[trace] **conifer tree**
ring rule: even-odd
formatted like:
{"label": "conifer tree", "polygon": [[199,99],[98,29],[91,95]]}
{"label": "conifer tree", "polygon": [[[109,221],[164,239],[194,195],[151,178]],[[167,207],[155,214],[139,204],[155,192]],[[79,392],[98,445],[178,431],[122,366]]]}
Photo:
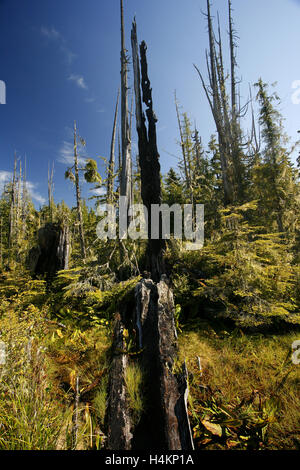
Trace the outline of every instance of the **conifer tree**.
{"label": "conifer tree", "polygon": [[287,149],[287,139],[283,130],[282,117],[274,105],[276,101],[278,104],[279,99],[276,94],[268,94],[268,86],[260,79],[255,86],[258,88],[257,98],[260,108],[260,115],[259,120],[262,131],[262,141],[264,146],[262,152],[262,161],[257,160],[253,170],[253,199],[260,199],[259,210],[263,224],[270,230],[277,230],[280,232],[289,232],[290,236],[299,222],[299,183],[297,180],[298,173],[291,163],[290,156],[290,150]]}

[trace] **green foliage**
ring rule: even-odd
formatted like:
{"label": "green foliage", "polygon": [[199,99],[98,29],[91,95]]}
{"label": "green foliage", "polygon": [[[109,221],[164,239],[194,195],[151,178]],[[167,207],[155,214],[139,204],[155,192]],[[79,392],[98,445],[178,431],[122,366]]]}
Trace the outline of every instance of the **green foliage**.
{"label": "green foliage", "polygon": [[105,415],[107,407],[107,386],[108,388],[107,380],[102,380],[101,385],[97,391],[93,401],[93,406],[95,410],[96,415],[100,422],[100,425],[103,430],[104,426]]}
{"label": "green foliage", "polygon": [[[290,436],[297,428],[300,411],[297,400],[298,378],[283,356],[287,354],[292,338],[250,336],[249,331],[279,331],[300,325],[300,196],[299,173],[292,164],[281,117],[276,108],[277,96],[269,94],[267,85],[258,80],[259,123],[262,130],[262,149],[250,142],[242,147],[242,133],[238,119],[229,118],[230,139],[225,144],[220,141],[220,135],[213,135],[205,148],[187,113],[179,115],[182,156],[177,167],[162,177],[162,202],[169,204],[205,204],[205,245],[201,251],[187,252],[185,241],[169,239],[165,255],[167,271],[171,278],[175,299],[174,322],[180,335],[182,361],[187,358],[191,394],[189,404],[195,442],[198,448],[249,449],[296,447],[300,440],[292,442]],[[21,172],[5,188],[0,200],[0,337],[8,346],[8,363],[0,368],[0,449],[37,449],[102,448],[104,440],[110,346],[112,337],[112,318],[126,305],[134,311],[134,289],[144,268],[147,243],[143,241],[104,241],[96,238],[96,227],[100,217],[80,195],[80,171],[84,174],[85,181],[102,190],[109,180],[101,178],[96,161],[90,158],[78,167],[77,143],[73,164],[64,175],[75,184],[77,206],[70,209],[64,202],[55,205],[53,199],[37,211],[28,197]],[[28,250],[37,245],[37,230],[50,221],[69,228],[71,252],[69,269],[58,272],[48,290],[44,278],[33,279],[25,268]],[[145,407],[143,371],[139,367],[135,333],[131,325],[124,332],[124,350],[118,351],[127,355],[129,362],[125,378],[128,399],[134,426],[138,423]],[[79,382],[79,438],[75,446],[71,441],[77,378]],[[220,163],[225,147],[227,154],[231,205],[224,205],[224,169]],[[141,203],[140,170],[138,161],[133,173],[133,201]],[[113,181],[121,173],[107,170],[113,189],[109,197],[118,202],[118,191]],[[204,358],[203,375],[194,364],[197,355]],[[101,204],[108,200],[101,190],[94,198]],[[203,318],[207,318],[209,325],[203,333]],[[82,259],[82,240],[85,245],[86,257]],[[223,94],[225,113],[228,97]],[[80,146],[86,146],[85,141],[79,137]]]}
{"label": "green foliage", "polygon": [[89,183],[97,183],[101,184],[102,180],[97,170],[97,163],[96,161],[92,159],[88,159],[85,166],[84,171],[85,171],[84,176],[85,180]]}
{"label": "green foliage", "polygon": [[75,177],[72,171],[70,170],[72,169],[68,169],[67,171],[66,169],[65,175],[65,179],[69,179],[70,181],[75,182]]}
{"label": "green foliage", "polygon": [[76,321],[80,326],[97,325],[106,325],[106,322],[111,320],[113,316],[119,309],[121,304],[133,298],[133,289],[140,278],[133,278],[123,282],[116,282],[113,276],[99,272],[97,268],[89,267],[84,268],[76,268],[59,272],[53,286],[53,293],[50,299],[53,315],[65,322],[74,324]]}
{"label": "green foliage", "polygon": [[[233,207],[225,209],[221,212],[221,229],[215,233],[213,240],[207,242],[201,253],[182,253],[177,261],[173,259],[173,283],[177,300],[184,308],[190,305],[194,310],[198,306],[198,311],[212,309],[215,315],[232,319],[240,326],[254,326],[273,325],[279,322],[294,324],[298,324],[300,320],[299,314],[300,302],[298,284],[299,268],[292,263],[293,258],[289,251],[289,246],[279,233],[260,233],[262,229],[249,224],[249,213],[256,210],[256,202],[251,202],[239,207]],[[186,272],[182,273],[182,266],[185,266]]]}
{"label": "green foliage", "polygon": [[[88,448],[101,448],[103,442],[102,421],[96,408],[89,408],[89,402],[94,400],[94,396],[104,388],[107,377],[107,352],[110,346],[110,331],[106,322],[85,322],[85,329],[80,329],[76,320],[67,325],[50,318],[51,308],[45,295],[45,281],[31,280],[27,273],[2,274],[3,287],[0,293],[1,302],[0,313],[0,329],[1,339],[6,345],[6,363],[0,367],[0,407],[1,419],[0,448],[8,450],[19,449],[44,450],[69,448],[72,425],[74,382],[76,376],[80,379],[80,399],[85,405],[79,409],[79,447]],[[74,279],[74,269],[69,275]]]}
{"label": "green foliage", "polygon": [[288,232],[290,240],[295,229],[299,223],[300,196],[299,177],[298,172],[291,163],[290,156],[295,147],[290,150],[286,148],[288,140],[283,130],[282,117],[277,110],[274,103],[280,101],[276,94],[268,95],[268,86],[260,79],[256,85],[258,92],[257,97],[260,107],[260,113],[259,122],[262,128],[262,135],[264,146],[262,154],[262,158],[257,158],[252,169],[252,195],[259,200],[259,205],[258,209],[260,217],[264,225],[270,231]]}

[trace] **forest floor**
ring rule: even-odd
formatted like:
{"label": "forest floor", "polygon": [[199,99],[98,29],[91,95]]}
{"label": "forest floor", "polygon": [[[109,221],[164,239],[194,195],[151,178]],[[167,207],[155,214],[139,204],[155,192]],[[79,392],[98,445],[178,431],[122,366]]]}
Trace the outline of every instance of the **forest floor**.
{"label": "forest floor", "polygon": [[[105,415],[107,392],[107,383],[113,322],[106,317],[99,317],[93,310],[87,310],[89,317],[83,322],[78,320],[78,313],[65,307],[63,320],[57,294],[47,295],[44,281],[31,280],[28,276],[1,275],[0,292],[0,339],[5,346],[6,355],[0,367],[0,449],[101,449],[105,444]],[[238,329],[228,329],[222,325],[198,319],[194,324],[179,324],[179,357],[177,367],[185,360],[189,374],[189,411],[193,435],[196,449],[300,449],[300,427],[299,370],[291,361],[291,344],[300,337],[298,333],[266,334],[247,334]],[[143,392],[141,388],[133,391],[134,400],[139,401]],[[52,314],[56,308],[58,316]],[[77,412],[78,420],[73,419]]]}
{"label": "forest floor", "polygon": [[[179,338],[181,360],[185,358],[190,375],[190,412],[194,430],[194,439],[198,448],[209,449],[300,449],[300,411],[299,390],[300,380],[298,367],[291,362],[291,344],[299,338],[299,333],[284,333],[280,335],[256,334],[245,334],[240,330],[228,331],[215,328],[204,321],[201,327],[198,323],[197,331],[184,328]],[[198,357],[200,357],[200,370]]]}

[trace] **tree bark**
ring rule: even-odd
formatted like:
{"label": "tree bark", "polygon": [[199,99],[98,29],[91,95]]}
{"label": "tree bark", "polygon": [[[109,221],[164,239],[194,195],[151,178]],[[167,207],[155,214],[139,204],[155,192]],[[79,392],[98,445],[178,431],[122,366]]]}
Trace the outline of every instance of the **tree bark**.
{"label": "tree bark", "polygon": [[112,204],[114,199],[113,195],[114,191],[114,183],[115,161],[115,145],[116,139],[117,121],[118,111],[119,99],[120,91],[118,91],[118,93],[115,111],[113,129],[111,143],[110,155],[110,159],[108,168],[107,191],[107,203]]}
{"label": "tree bark", "polygon": [[86,252],[84,236],[83,220],[82,216],[81,201],[80,185],[79,178],[78,157],[77,148],[77,133],[76,122],[74,122],[74,164],[75,184],[76,192],[77,212],[79,227],[80,245],[83,262],[85,262],[86,256]]}
{"label": "tree bark", "polygon": [[131,422],[125,383],[125,376],[128,363],[128,355],[121,352],[125,350],[125,345],[123,335],[124,325],[120,317],[117,317],[114,330],[114,339],[112,347],[113,358],[110,367],[110,373],[108,389],[109,393],[108,398],[108,405],[106,415],[106,423],[108,430],[107,446],[109,450],[130,450],[132,437],[131,430]]}
{"label": "tree bark", "polygon": [[[148,74],[148,70],[146,54],[147,47],[144,41],[140,44],[140,52],[141,58],[139,63],[138,45],[136,27],[135,21],[132,27],[131,37],[132,47],[132,54],[134,73],[134,83],[136,110],[136,124],[138,136],[139,162],[141,173],[141,194],[143,203],[147,209],[148,213],[148,237],[147,260],[147,270],[151,272],[152,280],[159,281],[161,276],[165,271],[163,259],[163,254],[165,247],[165,241],[161,237],[161,218],[160,221],[160,238],[157,240],[152,240],[151,233],[151,205],[156,204],[161,205],[161,185],[159,155],[157,147],[156,128],[157,119],[153,110],[152,91]],[[142,88],[143,102],[147,106],[146,113],[148,124],[148,130],[145,123],[146,119],[142,109],[142,103],[141,90]]]}
{"label": "tree bark", "polygon": [[120,0],[121,18],[121,129],[122,151],[122,166],[121,173],[120,196],[127,197],[128,205],[131,205],[131,149],[130,132],[128,116],[129,115],[128,108],[128,87],[127,64],[128,61],[126,55],[124,20],[124,15],[123,0]]}
{"label": "tree bark", "polygon": [[187,394],[187,387],[186,378],[181,374],[177,375],[173,370],[177,355],[177,334],[174,319],[174,302],[172,292],[165,278],[157,284],[150,279],[144,279],[137,284],[135,291],[135,300],[136,304],[135,321],[139,349],[143,352],[138,356],[140,365],[145,374],[145,389],[147,397],[145,411],[134,433],[132,444],[133,449],[148,450],[152,448],[168,450],[193,450],[193,443],[190,431],[189,421],[186,404]]}
{"label": "tree bark", "polygon": [[14,158],[14,165],[13,178],[11,190],[10,212],[10,219],[9,240],[9,246],[11,249],[13,245],[15,240],[14,241],[15,233],[15,219],[16,213],[15,215],[16,209],[16,182],[17,160],[16,153],[15,151]]}
{"label": "tree bark", "polygon": [[49,213],[49,218],[51,223],[53,220],[53,182],[54,166],[54,162],[53,162],[51,171],[50,173],[50,168],[48,164],[48,199]]}

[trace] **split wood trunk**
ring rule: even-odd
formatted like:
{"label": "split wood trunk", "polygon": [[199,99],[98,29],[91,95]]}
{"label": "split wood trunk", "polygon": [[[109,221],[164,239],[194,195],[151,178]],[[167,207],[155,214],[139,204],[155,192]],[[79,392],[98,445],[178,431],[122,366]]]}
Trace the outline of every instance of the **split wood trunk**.
{"label": "split wood trunk", "polygon": [[114,330],[114,339],[112,348],[113,356],[110,368],[108,404],[106,415],[107,426],[108,430],[107,443],[108,449],[115,450],[131,450],[131,438],[132,440],[130,414],[128,402],[128,398],[126,393],[125,378],[126,370],[128,363],[128,355],[121,353],[125,348],[125,343],[123,335],[124,325],[120,317],[116,322]]}
{"label": "split wood trunk", "polygon": [[[114,353],[110,371],[109,393],[107,417],[108,439],[107,445],[110,450],[148,450],[152,449],[171,450],[193,450],[193,443],[187,410],[187,375],[185,366],[182,373],[175,370],[177,355],[177,334],[174,321],[174,304],[172,291],[169,287],[167,279],[163,278],[159,283],[155,283],[150,279],[142,279],[135,288],[135,307],[133,313],[131,304],[121,313],[121,319],[117,320],[115,328],[113,349]],[[125,382],[126,369],[129,360],[136,361],[143,372],[144,378],[142,393],[143,394],[144,409],[140,420],[135,427],[132,423],[131,414]],[[134,329],[136,333],[136,345],[138,353],[134,359],[130,359],[129,355],[121,352],[124,348],[123,332],[125,327]]]}
{"label": "split wood trunk", "polygon": [[65,269],[68,269],[68,264],[70,252],[69,230],[67,226],[63,227],[57,224],[49,223],[38,230],[38,244],[30,250],[27,260],[28,269],[35,275],[46,275],[47,279],[51,280],[57,271]]}

